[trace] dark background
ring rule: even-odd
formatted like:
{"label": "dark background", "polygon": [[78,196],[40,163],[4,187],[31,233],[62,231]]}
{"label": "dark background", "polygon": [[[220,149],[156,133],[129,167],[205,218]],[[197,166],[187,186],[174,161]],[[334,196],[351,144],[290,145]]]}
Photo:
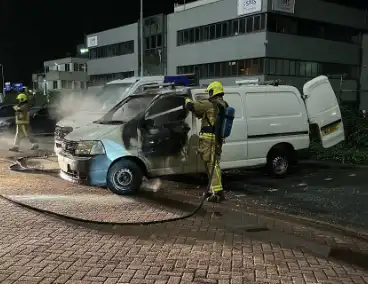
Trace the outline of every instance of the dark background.
{"label": "dark background", "polygon": [[[43,61],[75,55],[76,51],[76,45],[84,43],[84,35],[136,22],[139,18],[139,0],[111,0],[97,1],[75,0],[40,0],[36,1],[22,0],[0,0],[0,64],[4,64],[5,81],[22,82],[28,85],[31,81],[31,74],[35,72],[42,72]],[[144,16],[149,16],[160,13],[169,13],[173,11],[174,0],[144,0]]]}

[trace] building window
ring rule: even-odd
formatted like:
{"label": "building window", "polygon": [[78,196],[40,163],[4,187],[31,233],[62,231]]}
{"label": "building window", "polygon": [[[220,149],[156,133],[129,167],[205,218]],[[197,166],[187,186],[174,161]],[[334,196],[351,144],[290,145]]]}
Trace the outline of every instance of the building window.
{"label": "building window", "polygon": [[92,59],[104,58],[118,56],[130,54],[134,53],[134,40],[130,41],[114,44],[93,48],[89,50],[89,58]]}
{"label": "building window", "polygon": [[276,14],[271,13],[267,15],[267,30],[271,32],[289,34],[302,36],[307,37],[319,38],[334,41],[338,41],[359,44],[361,43],[361,31],[357,29],[352,28],[343,26],[315,21]]}
{"label": "building window", "polygon": [[320,75],[333,76],[344,74],[350,79],[358,79],[358,66],[333,63],[310,62],[294,60],[271,58],[254,58],[252,59],[247,59],[210,63],[195,65],[177,67],[177,74],[183,74],[194,73],[201,79],[221,77],[250,76],[263,75],[282,76],[305,77],[313,78]]}
{"label": "building window", "polygon": [[344,64],[332,63],[314,62],[295,60],[281,59],[265,58],[265,75],[284,76],[308,77],[313,78],[320,75],[333,76],[344,74],[350,79],[358,79],[358,66]]}
{"label": "building window", "polygon": [[67,81],[63,80],[61,82],[61,87],[62,89],[66,89],[67,87]]}
{"label": "building window", "polygon": [[130,71],[126,72],[114,73],[107,74],[91,75],[89,79],[88,86],[97,86],[106,84],[108,82],[115,80],[122,79],[135,76],[134,75],[134,71]]}
{"label": "building window", "polygon": [[57,81],[53,81],[53,89],[58,89],[58,82]]}
{"label": "building window", "polygon": [[263,31],[265,30],[265,22],[266,14],[259,14],[250,16],[216,23],[204,26],[201,26],[179,31],[177,33],[177,45],[179,46],[194,43],[213,40],[227,37],[234,36],[241,34]]}
{"label": "building window", "polygon": [[70,72],[70,64],[68,63],[66,64],[65,65],[65,70],[66,72]]}
{"label": "building window", "polygon": [[221,77],[244,76],[251,76],[263,74],[263,58],[256,58],[254,59],[249,59],[228,61],[211,63],[196,65],[185,66],[181,66],[177,68],[177,73],[180,74],[196,73],[196,74],[200,79],[209,78]]}

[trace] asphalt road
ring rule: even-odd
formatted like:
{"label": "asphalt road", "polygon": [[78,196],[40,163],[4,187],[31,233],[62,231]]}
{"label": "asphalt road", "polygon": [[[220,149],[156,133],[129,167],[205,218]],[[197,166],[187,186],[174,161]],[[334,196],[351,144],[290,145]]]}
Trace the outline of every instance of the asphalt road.
{"label": "asphalt road", "polygon": [[288,213],[300,215],[306,217],[316,218],[320,220],[345,226],[368,229],[368,169],[330,169],[307,166],[299,166],[297,171],[286,178],[282,179],[274,179],[264,175],[258,171],[240,171],[235,174],[224,174],[224,186],[231,191],[237,198],[254,205],[258,205]]}
{"label": "asphalt road", "polygon": [[[249,171],[241,170],[224,174],[224,187],[232,193],[230,195],[249,204],[261,206],[286,213],[295,214],[345,226],[368,229],[368,169],[338,169],[334,168],[328,169],[303,165],[299,165],[296,171],[284,179],[274,179],[263,174],[259,170]],[[192,188],[199,183],[203,186],[208,181],[194,178],[189,179],[181,177],[174,179],[185,188]],[[8,149],[12,144],[12,137],[0,137],[0,157],[9,155]],[[53,137],[38,137],[41,149],[53,151]],[[21,146],[26,153],[29,146],[25,141]]]}

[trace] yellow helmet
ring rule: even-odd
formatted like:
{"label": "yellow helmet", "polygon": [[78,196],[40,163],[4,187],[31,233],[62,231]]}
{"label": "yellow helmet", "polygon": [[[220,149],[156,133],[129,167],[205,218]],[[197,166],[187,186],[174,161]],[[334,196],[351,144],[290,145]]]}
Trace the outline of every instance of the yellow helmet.
{"label": "yellow helmet", "polygon": [[219,94],[223,94],[224,92],[223,86],[220,82],[216,81],[214,82],[213,82],[206,88],[206,92],[208,92],[210,97],[211,97],[215,96]]}
{"label": "yellow helmet", "polygon": [[27,94],[21,93],[19,95],[18,93],[17,100],[20,102],[26,102],[28,99],[26,95]]}

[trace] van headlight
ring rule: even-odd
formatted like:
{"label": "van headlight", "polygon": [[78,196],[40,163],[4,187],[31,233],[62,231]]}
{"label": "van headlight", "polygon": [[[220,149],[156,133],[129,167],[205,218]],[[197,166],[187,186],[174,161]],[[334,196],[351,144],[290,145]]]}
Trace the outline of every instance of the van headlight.
{"label": "van headlight", "polygon": [[80,143],[79,141],[75,151],[75,155],[84,156],[92,156],[101,155],[105,154],[105,150],[103,145],[101,141],[81,141]]}

